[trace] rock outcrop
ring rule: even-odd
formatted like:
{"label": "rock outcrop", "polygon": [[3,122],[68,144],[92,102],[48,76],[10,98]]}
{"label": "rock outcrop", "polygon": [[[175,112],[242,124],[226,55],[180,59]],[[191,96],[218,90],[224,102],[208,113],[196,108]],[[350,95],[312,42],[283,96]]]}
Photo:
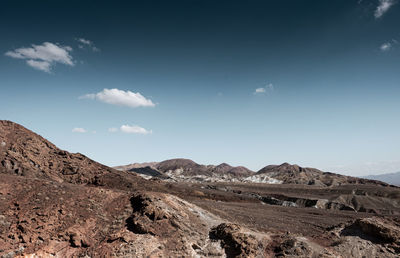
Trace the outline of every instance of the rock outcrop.
{"label": "rock outcrop", "polygon": [[257,239],[254,235],[247,233],[243,232],[242,227],[236,224],[228,223],[223,223],[211,229],[210,234],[210,239],[221,240],[221,245],[224,249],[227,257],[249,257],[264,256],[266,248],[268,241],[267,239]]}

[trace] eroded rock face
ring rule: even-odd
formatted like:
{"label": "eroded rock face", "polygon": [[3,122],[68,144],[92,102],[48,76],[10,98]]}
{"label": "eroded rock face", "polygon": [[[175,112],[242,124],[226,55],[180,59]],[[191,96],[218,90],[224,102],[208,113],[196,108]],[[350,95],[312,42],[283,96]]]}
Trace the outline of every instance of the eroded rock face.
{"label": "eroded rock face", "polygon": [[210,240],[208,234],[211,227],[221,222],[219,218],[205,211],[198,207],[171,195],[158,193],[142,192],[133,193],[124,191],[98,188],[23,177],[11,175],[3,175],[0,184],[0,257],[10,253],[28,255],[32,254],[45,256],[76,257],[88,255],[92,257],[145,257],[153,255],[159,257],[196,256],[223,256],[224,252],[220,245]]}
{"label": "eroded rock face", "polygon": [[388,218],[373,217],[369,218],[364,218],[355,220],[344,225],[339,225],[329,232],[337,236],[337,240],[332,245],[332,249],[345,257],[397,257],[400,252],[400,220],[397,218]]}
{"label": "eroded rock face", "polygon": [[273,247],[273,253],[275,257],[337,257],[337,255],[328,249],[308,240],[307,238],[295,236],[288,233],[278,236],[276,236],[275,240],[276,244]]}
{"label": "eroded rock face", "polygon": [[[261,255],[265,254],[262,245],[262,241],[257,240],[257,239],[254,235],[243,233],[242,229],[239,225],[230,223],[223,223],[211,229],[210,234],[210,239],[221,240],[221,245],[225,250],[227,257],[254,257],[258,254]],[[261,250],[259,250],[259,245],[260,247]]]}
{"label": "eroded rock face", "polygon": [[355,225],[359,227],[363,233],[371,236],[384,243],[391,243],[400,244],[400,226],[399,222],[380,219],[375,217],[373,218],[368,218],[360,219],[355,222]]}
{"label": "eroded rock face", "polygon": [[193,205],[174,196],[155,193],[136,192],[130,199],[131,206],[133,211],[126,221],[126,226],[128,230],[138,235],[156,238],[162,245],[162,250],[157,254],[165,257],[188,256],[200,255],[201,256],[223,256],[223,249],[216,243],[210,240],[208,233],[211,227],[221,221],[219,218]]}

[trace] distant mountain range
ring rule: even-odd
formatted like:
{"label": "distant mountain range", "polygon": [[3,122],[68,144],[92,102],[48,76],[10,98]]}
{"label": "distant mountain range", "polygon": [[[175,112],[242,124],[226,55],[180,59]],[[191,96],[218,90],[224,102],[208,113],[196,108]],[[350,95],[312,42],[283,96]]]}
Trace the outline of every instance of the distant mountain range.
{"label": "distant mountain range", "polygon": [[379,181],[362,178],[346,176],[328,172],[324,172],[314,168],[308,168],[286,163],[279,165],[269,165],[256,172],[241,166],[234,167],[226,163],[215,165],[201,165],[189,159],[172,159],[159,162],[137,163],[124,166],[119,166],[114,168],[124,171],[134,172],[148,179],[153,178],[178,182],[239,182],[258,183],[281,184],[297,184],[323,186],[321,187],[349,184],[361,184],[388,185]]}
{"label": "distant mountain range", "polygon": [[400,172],[395,172],[397,173],[390,173],[386,174],[374,175],[365,176],[364,178],[368,179],[377,180],[393,185],[400,186]]}

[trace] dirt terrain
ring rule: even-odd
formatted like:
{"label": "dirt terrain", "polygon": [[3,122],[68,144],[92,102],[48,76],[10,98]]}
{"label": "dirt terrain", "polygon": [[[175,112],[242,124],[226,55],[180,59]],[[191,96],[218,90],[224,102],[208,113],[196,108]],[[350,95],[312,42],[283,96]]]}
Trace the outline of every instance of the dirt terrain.
{"label": "dirt terrain", "polygon": [[[279,184],[232,182],[178,182],[151,176],[146,180],[132,172],[118,171],[95,162],[80,154],[72,154],[61,150],[43,138],[21,126],[8,121],[0,121],[0,257],[36,256],[41,257],[198,257],[397,257],[400,250],[400,189],[373,181],[354,181],[337,185]],[[223,174],[233,170],[231,166],[224,164],[220,166],[209,167],[207,171]],[[160,170],[151,164],[150,169]],[[198,166],[188,163],[193,169]]]}

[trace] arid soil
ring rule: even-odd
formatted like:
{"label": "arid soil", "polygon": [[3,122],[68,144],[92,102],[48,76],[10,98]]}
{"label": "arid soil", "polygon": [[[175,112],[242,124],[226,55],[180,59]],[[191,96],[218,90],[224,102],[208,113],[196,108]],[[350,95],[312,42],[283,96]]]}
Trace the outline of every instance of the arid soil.
{"label": "arid soil", "polygon": [[[43,138],[21,126],[8,121],[0,121],[0,257],[18,257],[23,256],[54,257],[397,257],[400,252],[400,190],[396,187],[360,181],[338,185],[277,184],[228,182],[173,182],[156,177],[146,180],[132,172],[118,171],[95,162],[80,154],[72,154],[61,150]],[[213,172],[222,173],[233,169],[223,164],[219,168],[213,167]]]}

